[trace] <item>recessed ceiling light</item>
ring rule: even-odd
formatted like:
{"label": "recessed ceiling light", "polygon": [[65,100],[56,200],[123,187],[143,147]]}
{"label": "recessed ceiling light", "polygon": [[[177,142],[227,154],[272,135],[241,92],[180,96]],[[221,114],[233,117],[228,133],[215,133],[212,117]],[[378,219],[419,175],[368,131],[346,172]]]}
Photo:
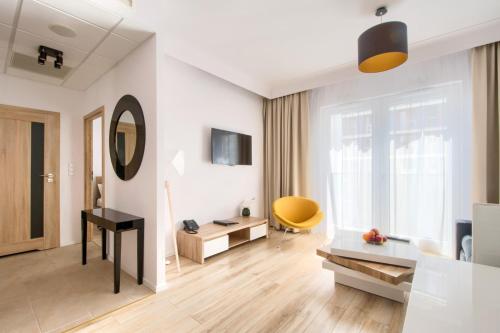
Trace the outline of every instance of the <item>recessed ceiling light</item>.
{"label": "recessed ceiling light", "polygon": [[49,25],[49,30],[60,36],[68,38],[73,38],[77,35],[75,31],[70,28],[69,27],[57,24],[51,24],[53,25]]}

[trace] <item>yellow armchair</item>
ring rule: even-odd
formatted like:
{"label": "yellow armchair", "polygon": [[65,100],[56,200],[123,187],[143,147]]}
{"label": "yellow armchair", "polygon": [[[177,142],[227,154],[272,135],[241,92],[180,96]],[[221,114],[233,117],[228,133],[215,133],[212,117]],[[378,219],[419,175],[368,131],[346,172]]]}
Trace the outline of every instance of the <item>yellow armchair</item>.
{"label": "yellow armchair", "polygon": [[274,201],[273,206],[273,215],[279,223],[283,225],[287,228],[310,229],[319,224],[324,216],[318,204],[313,200],[304,197],[294,196],[286,196],[288,197],[283,197]]}

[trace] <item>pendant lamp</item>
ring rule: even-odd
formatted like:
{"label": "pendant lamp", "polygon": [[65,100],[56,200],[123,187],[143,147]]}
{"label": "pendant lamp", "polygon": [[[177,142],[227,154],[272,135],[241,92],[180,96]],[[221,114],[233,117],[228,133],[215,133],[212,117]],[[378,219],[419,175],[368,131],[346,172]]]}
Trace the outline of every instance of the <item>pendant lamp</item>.
{"label": "pendant lamp", "polygon": [[[408,56],[407,27],[405,23],[397,21],[391,21],[378,24],[367,30],[360,35],[358,39],[358,67],[361,72],[368,73],[374,73],[386,71],[399,66],[407,60]],[[381,17],[388,12],[386,7],[379,7],[376,12],[376,16]]]}

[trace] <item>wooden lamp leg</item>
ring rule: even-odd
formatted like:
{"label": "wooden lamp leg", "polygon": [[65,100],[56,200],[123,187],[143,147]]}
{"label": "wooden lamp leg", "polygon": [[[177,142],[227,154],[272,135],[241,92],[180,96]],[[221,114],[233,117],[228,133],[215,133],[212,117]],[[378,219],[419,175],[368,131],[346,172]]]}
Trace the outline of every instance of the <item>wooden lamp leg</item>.
{"label": "wooden lamp leg", "polygon": [[173,241],[176,260],[176,263],[178,272],[181,272],[180,266],[180,262],[178,252],[178,248],[177,244],[176,233],[175,222],[174,222],[172,206],[171,197],[170,185],[168,181],[166,181],[165,184],[167,195],[169,210],[169,214],[171,225]]}

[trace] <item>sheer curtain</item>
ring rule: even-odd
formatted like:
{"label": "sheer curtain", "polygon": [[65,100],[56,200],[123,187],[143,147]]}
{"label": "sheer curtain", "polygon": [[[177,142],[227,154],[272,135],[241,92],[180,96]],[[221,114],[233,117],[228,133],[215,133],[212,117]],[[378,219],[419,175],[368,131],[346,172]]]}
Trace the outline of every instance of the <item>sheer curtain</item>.
{"label": "sheer curtain", "polygon": [[471,114],[469,60],[469,53],[461,53],[418,64],[407,65],[397,70],[372,76],[361,76],[353,80],[314,90],[311,99],[313,163],[313,195],[320,201],[326,212],[326,221],[322,227],[331,236],[336,228],[362,230],[378,227],[385,233],[419,239],[431,240],[441,247],[443,254],[451,253],[454,219],[471,217],[470,193],[471,171],[470,163],[471,127]]}

